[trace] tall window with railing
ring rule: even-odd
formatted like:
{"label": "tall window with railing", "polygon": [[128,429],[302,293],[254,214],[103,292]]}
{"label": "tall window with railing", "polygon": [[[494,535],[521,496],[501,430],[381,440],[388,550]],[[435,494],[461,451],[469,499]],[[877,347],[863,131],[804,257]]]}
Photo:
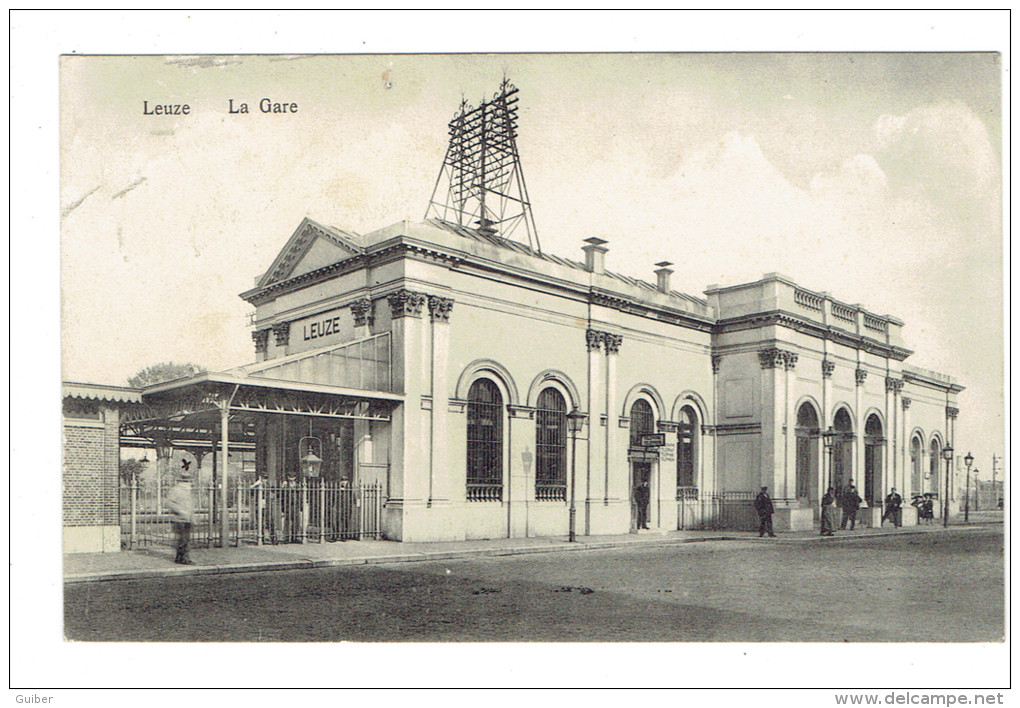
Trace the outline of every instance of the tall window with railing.
{"label": "tall window with railing", "polygon": [[654,433],[654,415],[650,404],[645,399],[638,399],[632,404],[630,415],[630,447],[635,448],[641,447],[640,439],[642,435]]}
{"label": "tall window with railing", "polygon": [[697,448],[697,419],[693,410],[686,405],[681,411],[681,419],[678,426],[677,483],[678,487],[696,487],[696,479],[695,475]]}
{"label": "tall window with railing", "polygon": [[535,414],[536,420],[536,482],[535,496],[536,500],[562,501],[566,499],[567,489],[566,449],[567,441],[566,404],[563,395],[554,388],[546,388],[539,395]]}
{"label": "tall window with railing", "polygon": [[503,400],[499,388],[491,380],[483,378],[475,381],[469,389],[467,401],[467,500],[472,501],[501,501],[503,488],[502,466],[503,450]]}

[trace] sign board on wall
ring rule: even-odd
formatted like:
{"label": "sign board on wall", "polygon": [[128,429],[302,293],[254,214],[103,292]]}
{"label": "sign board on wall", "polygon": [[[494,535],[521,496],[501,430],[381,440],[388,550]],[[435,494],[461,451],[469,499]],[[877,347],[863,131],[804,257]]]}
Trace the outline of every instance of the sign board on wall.
{"label": "sign board on wall", "polygon": [[652,434],[644,434],[639,437],[639,442],[642,447],[660,447],[665,445],[665,433],[654,433]]}

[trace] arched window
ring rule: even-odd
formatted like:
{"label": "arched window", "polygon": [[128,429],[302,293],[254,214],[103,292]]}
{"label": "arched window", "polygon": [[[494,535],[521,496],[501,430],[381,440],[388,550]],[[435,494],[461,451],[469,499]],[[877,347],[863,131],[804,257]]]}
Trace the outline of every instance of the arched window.
{"label": "arched window", "polygon": [[814,408],[810,403],[805,402],[800,407],[797,414],[796,433],[797,454],[796,463],[796,498],[807,500],[818,500],[818,460],[819,432],[818,417]]}
{"label": "arched window", "polygon": [[654,415],[650,405],[645,399],[638,399],[633,403],[630,414],[630,447],[641,447],[640,442],[640,437],[645,434],[649,434],[654,433]]}
{"label": "arched window", "polygon": [[911,494],[924,492],[924,485],[922,477],[922,443],[920,437],[915,435],[911,440],[910,446],[911,468],[911,489],[908,490]]}
{"label": "arched window", "polygon": [[938,493],[939,489],[940,473],[942,454],[942,450],[940,442],[936,437],[931,440],[929,451],[930,459],[929,475],[933,491]]}
{"label": "arched window", "polygon": [[554,388],[546,388],[538,395],[536,411],[536,485],[535,496],[536,500],[565,500],[567,488],[566,447],[567,438],[566,405],[563,395]]}
{"label": "arched window", "polygon": [[873,414],[866,420],[865,430],[864,488],[863,492],[865,501],[873,504],[881,502],[881,491],[880,482],[882,474],[882,452],[886,441],[883,434],[884,430],[880,419],[877,415]]}
{"label": "arched window", "polygon": [[502,444],[503,400],[499,389],[491,380],[482,378],[473,382],[468,392],[467,413],[467,499],[471,501],[501,501],[503,485],[502,472]]}
{"label": "arched window", "polygon": [[693,408],[686,406],[681,409],[678,431],[677,469],[677,487],[696,487],[695,473],[697,452],[698,432],[697,418]]}

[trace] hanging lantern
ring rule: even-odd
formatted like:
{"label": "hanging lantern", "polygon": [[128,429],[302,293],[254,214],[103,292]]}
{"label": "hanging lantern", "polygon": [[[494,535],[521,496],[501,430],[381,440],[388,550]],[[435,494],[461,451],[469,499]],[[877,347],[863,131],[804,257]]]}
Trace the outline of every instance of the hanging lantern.
{"label": "hanging lantern", "polygon": [[299,443],[299,449],[304,449],[305,453],[300,459],[300,467],[303,476],[307,478],[315,478],[319,477],[322,461],[322,444],[319,438],[312,435],[311,422],[309,422],[309,435],[302,438]]}

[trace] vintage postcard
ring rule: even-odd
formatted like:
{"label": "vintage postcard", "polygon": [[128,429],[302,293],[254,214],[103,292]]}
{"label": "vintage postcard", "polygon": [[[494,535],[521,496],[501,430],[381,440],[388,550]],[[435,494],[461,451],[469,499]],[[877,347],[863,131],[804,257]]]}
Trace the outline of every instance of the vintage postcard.
{"label": "vintage postcard", "polygon": [[[345,643],[342,647],[433,644],[464,657],[469,641],[506,644],[637,643],[683,657],[729,645],[832,643],[873,646],[894,665],[912,645],[1002,645],[1006,636],[1004,415],[1002,54],[995,52],[649,52],[62,55],[59,67],[63,637],[73,643],[167,642],[208,643]],[[872,686],[819,675],[807,686]]]}

